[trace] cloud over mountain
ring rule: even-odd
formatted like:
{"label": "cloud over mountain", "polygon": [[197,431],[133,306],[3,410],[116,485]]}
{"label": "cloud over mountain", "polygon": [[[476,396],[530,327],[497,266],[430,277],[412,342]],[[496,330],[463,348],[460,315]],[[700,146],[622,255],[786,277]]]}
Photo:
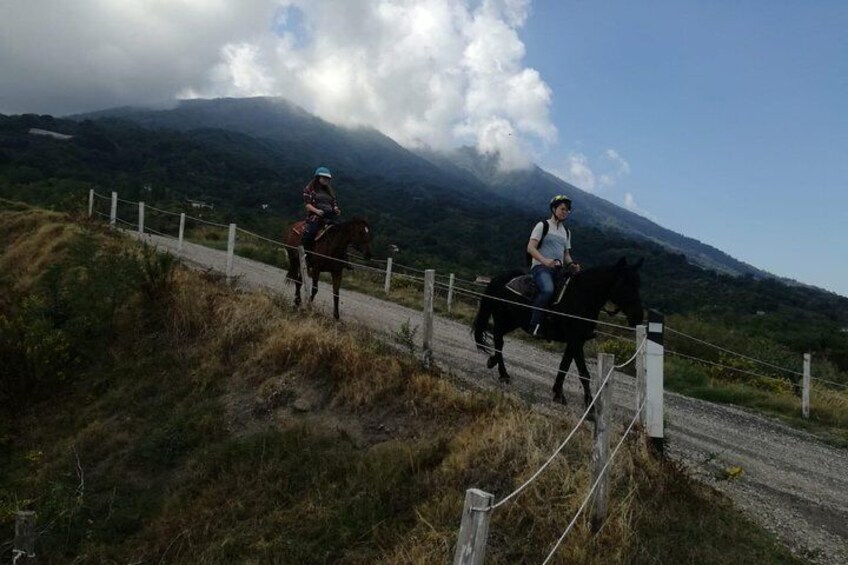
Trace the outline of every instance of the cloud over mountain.
{"label": "cloud over mountain", "polygon": [[523,67],[525,48],[518,34],[530,10],[529,0],[454,1],[450,0],[239,0],[142,0],[135,2],[80,0],[75,2],[11,0],[0,8],[0,112],[69,113],[117,105],[155,103],[181,97],[281,95],[335,124],[374,126],[406,146],[444,148],[469,143],[485,154],[499,153],[504,169],[525,166],[539,149],[556,140],[557,132],[550,119],[551,90],[534,69]]}

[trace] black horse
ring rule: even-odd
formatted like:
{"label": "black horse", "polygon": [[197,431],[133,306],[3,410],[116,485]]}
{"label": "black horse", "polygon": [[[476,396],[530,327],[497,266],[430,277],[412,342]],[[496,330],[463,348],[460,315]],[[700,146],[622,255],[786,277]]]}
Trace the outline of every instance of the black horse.
{"label": "black horse", "polygon": [[[639,291],[640,285],[639,269],[642,263],[641,259],[629,266],[625,258],[621,258],[616,264],[588,269],[572,276],[562,300],[549,309],[569,316],[547,314],[545,335],[548,339],[567,343],[553,388],[554,400],[564,404],[563,383],[572,360],[576,363],[584,393],[584,402],[587,407],[591,400],[590,375],[586,365],[583,349],[584,343],[595,336],[596,321],[602,308],[609,302],[626,315],[629,324],[634,327],[642,322],[643,310]],[[522,275],[522,270],[500,274],[488,284],[472,327],[478,349],[491,354],[486,365],[491,369],[497,364],[501,382],[510,382],[510,377],[505,368],[503,356],[504,335],[520,327],[528,329],[531,313],[530,302],[507,289],[506,284],[515,277]],[[495,320],[492,332],[494,351],[488,343],[489,318]]]}

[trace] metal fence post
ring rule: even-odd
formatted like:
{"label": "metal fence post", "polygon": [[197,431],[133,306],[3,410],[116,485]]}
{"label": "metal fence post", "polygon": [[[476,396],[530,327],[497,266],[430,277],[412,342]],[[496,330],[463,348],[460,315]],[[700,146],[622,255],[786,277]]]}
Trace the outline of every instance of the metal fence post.
{"label": "metal fence post", "polygon": [[236,223],[229,223],[228,246],[226,268],[226,275],[228,284],[231,280],[232,274],[232,269],[234,253],[236,233]]}
{"label": "metal fence post", "polygon": [[645,415],[647,432],[659,454],[663,454],[664,424],[664,316],[658,312],[650,310],[648,316],[646,351],[646,394]]}
{"label": "metal fence post", "polygon": [[423,325],[423,363],[426,368],[429,368],[432,361],[433,354],[432,349],[433,325],[433,314],[435,281],[435,270],[429,269],[425,271],[424,296]]}
{"label": "metal fence post", "polygon": [[484,561],[491,511],[478,510],[492,506],[494,495],[481,490],[472,488],[467,490],[462,515],[462,520],[454,557],[453,565],[482,565]]}
{"label": "metal fence post", "polygon": [[390,291],[392,272],[392,264],[393,260],[392,257],[388,257],[386,271],[384,287],[384,292],[388,295]]}
{"label": "metal fence post", "polygon": [[[614,372],[609,377],[603,389],[594,392],[597,396],[594,407],[595,411],[594,443],[592,456],[593,478],[598,484],[593,496],[594,513],[592,519],[592,529],[594,533],[599,531],[606,517],[607,511],[607,506],[609,475],[608,469],[603,471],[609,460],[610,452],[609,430],[610,414],[612,407],[612,397],[611,393],[614,377]],[[613,354],[605,353],[598,353],[598,373],[597,386],[600,386],[606,376],[614,370],[615,358]]]}
{"label": "metal fence post", "polygon": [[139,200],[138,207],[138,234],[143,236],[144,232],[144,202]]}
{"label": "metal fence post", "polygon": [[811,363],[811,353],[805,353],[803,357],[803,379],[802,402],[802,414],[804,418],[809,418],[810,398]]}

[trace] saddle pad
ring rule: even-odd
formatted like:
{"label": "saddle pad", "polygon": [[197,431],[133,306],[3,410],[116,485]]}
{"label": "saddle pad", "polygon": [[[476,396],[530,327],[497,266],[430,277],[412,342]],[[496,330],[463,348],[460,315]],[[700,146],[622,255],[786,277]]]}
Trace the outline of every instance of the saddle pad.
{"label": "saddle pad", "polygon": [[[306,225],[306,221],[299,221],[292,227],[292,231],[297,235],[302,237],[305,230]],[[315,241],[319,240],[323,235],[332,228],[334,224],[325,224],[319,231],[315,238]]]}
{"label": "saddle pad", "polygon": [[[522,275],[512,279],[506,284],[506,288],[517,295],[532,301],[537,292],[537,288],[533,280],[532,275]],[[554,305],[559,304],[563,297],[571,279],[570,277],[565,279],[565,283],[559,288],[552,303]]]}

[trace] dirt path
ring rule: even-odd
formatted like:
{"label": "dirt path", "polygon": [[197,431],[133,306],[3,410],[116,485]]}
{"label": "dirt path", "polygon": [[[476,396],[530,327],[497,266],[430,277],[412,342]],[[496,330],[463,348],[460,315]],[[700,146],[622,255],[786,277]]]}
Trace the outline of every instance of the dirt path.
{"label": "dirt path", "polygon": [[[848,451],[824,444],[812,435],[789,427],[777,421],[737,409],[666,393],[668,455],[688,467],[692,474],[728,495],[746,514],[772,532],[798,555],[814,563],[848,565]],[[434,361],[440,367],[471,386],[485,388],[498,387],[496,371],[486,370],[484,356],[476,352],[468,327],[453,321],[437,317],[434,323]],[[561,355],[547,352],[519,340],[508,338],[504,348],[508,368],[513,376],[512,389],[545,410],[558,409],[550,401],[550,388]],[[412,328],[422,325],[421,312],[342,288],[341,296],[341,318],[367,326],[391,341],[405,321]],[[292,297],[294,287],[285,285],[283,271],[260,263],[236,257],[233,264],[234,273],[242,283],[271,289]],[[184,260],[199,267],[225,271],[226,253],[187,243],[182,252]],[[614,393],[620,420],[631,419],[634,409],[633,378],[616,373]],[[330,285],[321,284],[315,308],[331,313]],[[578,384],[576,378],[569,377],[565,383],[570,407],[576,414]],[[146,235],[161,248],[176,252],[176,240]],[[743,474],[734,480],[719,479],[729,467],[741,467]]]}

